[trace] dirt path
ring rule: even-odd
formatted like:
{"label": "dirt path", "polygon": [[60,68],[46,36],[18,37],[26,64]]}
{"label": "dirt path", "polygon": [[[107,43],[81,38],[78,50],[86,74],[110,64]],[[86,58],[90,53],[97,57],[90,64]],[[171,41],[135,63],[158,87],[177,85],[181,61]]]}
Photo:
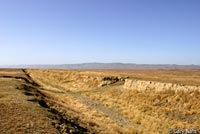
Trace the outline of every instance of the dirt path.
{"label": "dirt path", "polygon": [[132,123],[127,118],[120,114],[115,110],[104,106],[101,102],[97,101],[94,101],[85,97],[86,96],[82,96],[82,95],[71,92],[69,92],[67,93],[71,95],[83,103],[91,107],[101,113],[102,113],[107,116],[111,119],[118,124],[123,127],[127,127],[132,125]]}
{"label": "dirt path", "polygon": [[[130,127],[136,128],[136,129],[141,126],[134,124],[132,124],[132,122],[130,120],[119,113],[114,109],[109,108],[105,106],[100,102],[98,101],[94,101],[84,96],[74,92],[68,91],[64,88],[56,85],[53,85],[49,83],[42,81],[42,83],[58,90],[57,93],[59,90],[59,93],[64,93],[72,96],[76,99],[80,101],[82,103],[92,108],[108,117],[119,125],[125,128]],[[52,92],[51,90],[50,92]]]}

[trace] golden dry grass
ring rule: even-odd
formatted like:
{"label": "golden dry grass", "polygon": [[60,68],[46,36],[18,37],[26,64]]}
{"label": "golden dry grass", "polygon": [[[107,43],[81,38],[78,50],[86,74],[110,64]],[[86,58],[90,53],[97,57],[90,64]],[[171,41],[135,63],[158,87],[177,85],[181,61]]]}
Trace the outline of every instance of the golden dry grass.
{"label": "golden dry grass", "polygon": [[[62,109],[62,112],[69,114],[81,120],[85,126],[92,127],[98,133],[124,133],[130,134],[138,132],[137,130],[129,129],[121,127],[108,117],[102,113],[99,112],[87,105],[82,102],[71,94],[70,94],[64,91],[76,91],[74,90],[77,89],[81,89],[81,87],[77,88],[78,87],[74,88],[74,81],[71,79],[85,79],[85,76],[81,76],[76,72],[66,71],[66,74],[61,71],[54,70],[51,75],[51,70],[29,70],[28,72],[30,73],[32,78],[38,83],[43,86],[44,90],[41,91],[50,98],[54,100],[53,104],[57,104],[57,109]],[[66,85],[61,83],[67,79],[68,78],[64,76],[67,75],[72,82],[72,84]],[[96,82],[92,83],[87,83],[87,80],[86,83],[82,82],[87,86],[84,87],[87,92],[87,88],[91,90],[91,86],[88,87],[87,84],[91,84],[96,86],[93,87],[97,87],[97,86]],[[97,77],[101,77],[100,73]],[[79,80],[78,82],[83,81],[85,80]],[[46,75],[48,71],[49,75]],[[62,87],[60,90],[60,86]],[[63,91],[63,89],[67,90]],[[69,89],[65,88],[68,87]],[[69,87],[72,86],[72,88]],[[86,79],[88,78],[87,76]],[[83,90],[78,90],[81,91]]]}
{"label": "golden dry grass", "polygon": [[[60,91],[60,88],[65,91],[70,91],[86,97],[91,100],[101,102],[106,108],[113,109],[127,118],[131,121],[133,127],[122,128],[104,115],[100,113],[96,110],[83,104],[80,100],[71,96],[53,95],[56,100],[68,106],[74,110],[86,115],[84,121],[87,122],[91,122],[88,119],[94,118],[94,121],[101,126],[99,129],[112,128],[112,132],[119,133],[167,133],[169,128],[181,128],[179,129],[192,128],[199,129],[200,123],[200,94],[198,91],[184,92],[180,91],[176,92],[169,90],[162,92],[154,92],[152,91],[140,92],[132,90],[124,89],[122,83],[114,85],[108,85],[104,87],[100,87],[98,86],[104,77],[118,76],[123,77],[127,77],[145,80],[150,80],[162,82],[179,83],[190,85],[200,85],[200,70],[127,70],[90,70],[83,71],[85,70],[28,70],[31,76],[38,82],[46,88],[52,91]],[[103,127],[104,124],[108,127]]]}
{"label": "golden dry grass", "polygon": [[134,124],[138,124],[141,128],[142,131],[145,128],[147,132],[150,130],[155,132],[159,131],[162,132],[166,132],[170,128],[198,128],[200,124],[200,114],[199,109],[200,105],[199,101],[200,97],[200,92],[193,92],[189,93],[181,92],[166,91],[161,93],[149,92],[139,92],[131,90],[121,91],[116,87],[109,88],[106,89],[108,90],[91,92],[86,92],[83,94],[94,100],[98,100],[102,102],[109,107],[114,107],[118,108],[119,112],[123,113],[125,115],[130,119],[131,119]]}

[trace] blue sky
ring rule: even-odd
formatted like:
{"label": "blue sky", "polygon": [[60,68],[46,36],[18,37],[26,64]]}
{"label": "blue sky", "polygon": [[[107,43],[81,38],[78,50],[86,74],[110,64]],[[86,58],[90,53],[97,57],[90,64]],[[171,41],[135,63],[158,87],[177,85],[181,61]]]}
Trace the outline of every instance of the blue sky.
{"label": "blue sky", "polygon": [[146,64],[200,64],[200,1],[199,0],[0,0],[0,7],[0,65],[33,64],[63,64],[74,63],[97,62],[116,62]]}

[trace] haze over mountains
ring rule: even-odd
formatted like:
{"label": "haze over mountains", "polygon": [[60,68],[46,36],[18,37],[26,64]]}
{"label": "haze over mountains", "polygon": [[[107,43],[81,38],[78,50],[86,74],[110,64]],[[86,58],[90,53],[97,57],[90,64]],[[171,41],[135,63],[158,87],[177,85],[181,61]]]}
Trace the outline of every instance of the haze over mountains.
{"label": "haze over mountains", "polygon": [[37,68],[62,69],[122,69],[126,70],[137,69],[172,69],[200,69],[200,65],[185,65],[167,64],[142,64],[124,63],[83,63],[81,64],[48,64],[42,65],[44,64],[26,65],[1,65],[0,68]]}

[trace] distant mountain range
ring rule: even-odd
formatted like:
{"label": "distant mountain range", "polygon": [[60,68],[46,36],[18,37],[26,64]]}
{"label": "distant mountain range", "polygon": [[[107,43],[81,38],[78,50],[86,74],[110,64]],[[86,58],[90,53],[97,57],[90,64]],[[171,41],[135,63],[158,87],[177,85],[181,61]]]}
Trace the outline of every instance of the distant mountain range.
{"label": "distant mountain range", "polygon": [[57,69],[120,69],[129,70],[134,69],[138,70],[147,69],[200,69],[200,65],[184,65],[166,64],[141,64],[123,63],[84,63],[82,64],[69,64],[49,65],[51,64],[47,65],[10,65],[0,66],[0,68],[40,68]]}

